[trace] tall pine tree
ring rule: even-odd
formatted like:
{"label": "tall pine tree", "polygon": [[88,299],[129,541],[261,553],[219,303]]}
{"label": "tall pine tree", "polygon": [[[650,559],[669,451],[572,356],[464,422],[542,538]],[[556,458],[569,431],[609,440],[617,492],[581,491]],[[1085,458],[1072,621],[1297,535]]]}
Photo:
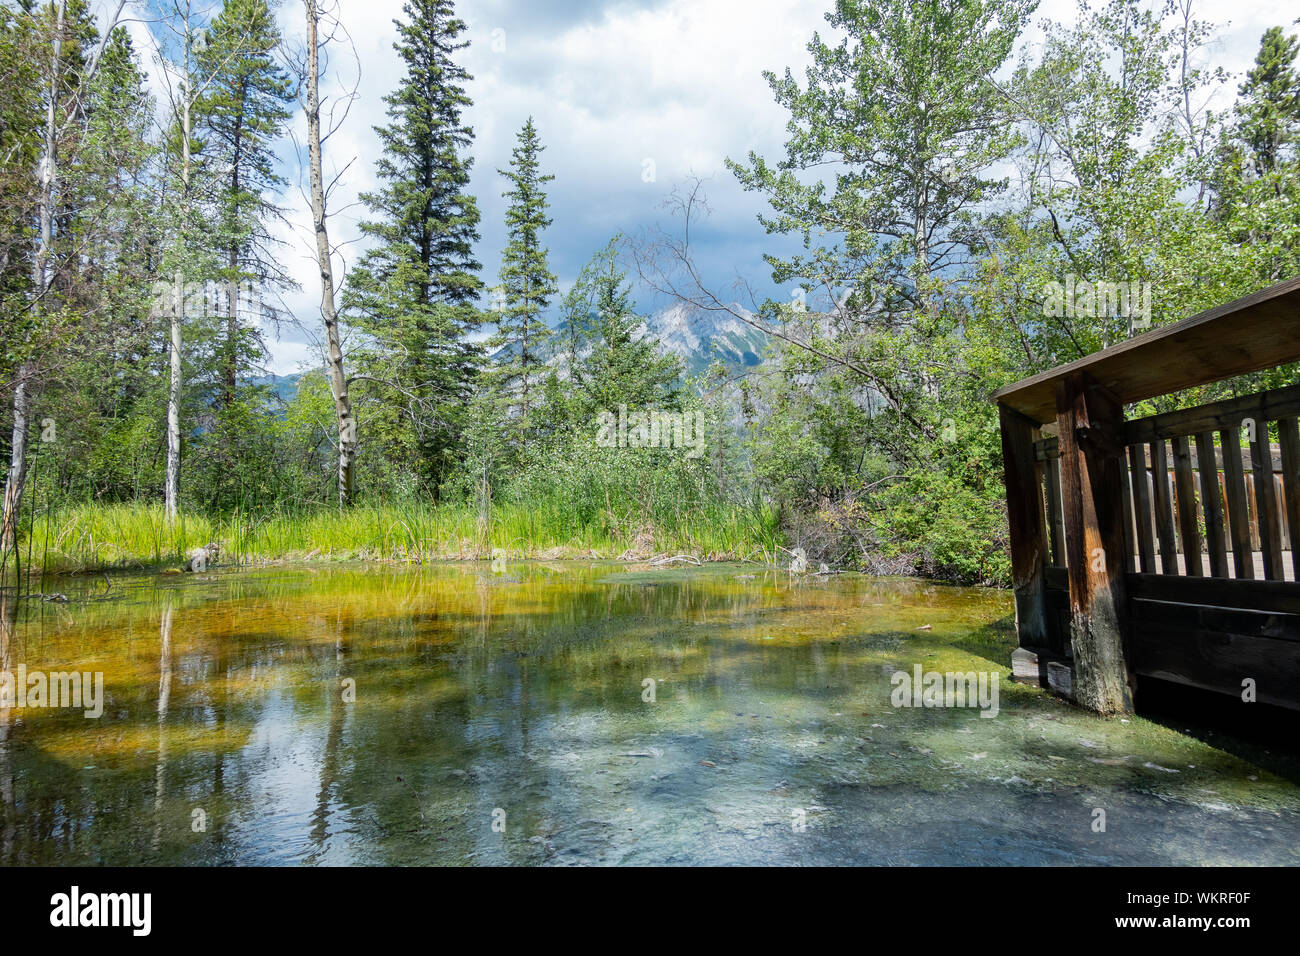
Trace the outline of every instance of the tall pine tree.
{"label": "tall pine tree", "polygon": [[1295,36],[1285,36],[1281,27],[1274,26],[1265,32],[1255,62],[1240,90],[1241,100],[1238,107],[1240,135],[1252,151],[1259,174],[1273,172],[1288,147],[1293,147],[1300,134],[1300,74],[1296,68],[1297,55],[1300,51],[1300,40]]}
{"label": "tall pine tree", "polygon": [[543,345],[551,333],[542,316],[557,291],[556,278],[549,270],[548,252],[541,242],[541,232],[553,222],[545,213],[549,205],[543,187],[555,176],[541,174],[539,158],[545,147],[541,145],[531,116],[517,135],[518,143],[512,153],[509,170],[498,170],[513,186],[502,195],[510,200],[506,215],[508,241],[503,256],[496,334],[491,341],[494,347],[509,349],[498,368],[500,385],[508,395],[511,406],[517,409],[516,423],[521,434],[527,432],[531,407],[536,404],[536,390],[545,368]]}
{"label": "tall pine tree", "polygon": [[225,286],[225,328],[220,357],[222,406],[233,403],[246,335],[241,326],[239,289],[242,283],[285,286],[289,284],[267,225],[282,214],[270,196],[285,183],[272,148],[290,115],[289,105],[293,97],[288,77],[275,60],[281,38],[266,0],[228,0],[206,31],[206,42],[200,53],[201,73],[211,77],[200,106],[200,130],[205,142],[205,160],[217,176],[216,199],[222,263],[221,278]]}
{"label": "tall pine tree", "polygon": [[471,102],[464,89],[471,77],[452,57],[469,43],[459,39],[466,29],[449,0],[410,0],[404,6],[405,22],[397,21],[399,38],[394,47],[407,69],[397,89],[386,97],[388,124],[376,129],[384,150],[375,167],[383,188],[361,197],[374,217],[361,225],[363,233],[375,242],[350,274],[344,302],[351,320],[370,336],[377,350],[368,375],[405,404],[407,443],[419,449],[422,485],[435,497],[454,468],[470,395],[483,351],[469,336],[485,319],[476,302],[483,288],[473,250],[478,234],[479,212],[475,198],[466,192],[473,158],[465,155],[474,133],[461,117]]}

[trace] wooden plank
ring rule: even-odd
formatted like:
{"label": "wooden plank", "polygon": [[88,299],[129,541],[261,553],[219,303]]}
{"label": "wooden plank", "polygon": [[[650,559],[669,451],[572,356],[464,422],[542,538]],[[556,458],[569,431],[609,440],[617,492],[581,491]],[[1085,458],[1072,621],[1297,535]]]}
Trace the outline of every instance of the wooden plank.
{"label": "wooden plank", "polygon": [[1173,439],[1175,482],[1175,492],[1177,497],[1180,532],[1186,575],[1194,577],[1204,576],[1201,558],[1202,542],[1199,528],[1195,488],[1191,460],[1189,440],[1185,435]]}
{"label": "wooden plank", "polygon": [[1048,642],[1045,601],[1045,570],[1046,566],[1042,467],[1035,459],[1033,444],[1038,437],[1037,424],[1007,406],[999,406],[999,412],[1011,550],[1012,573],[1018,638],[1023,648],[1047,648]]}
{"label": "wooden plank", "polygon": [[1283,498],[1288,525],[1288,531],[1294,579],[1300,583],[1300,515],[1300,438],[1297,434],[1297,418],[1286,418],[1278,420],[1279,438],[1282,455],[1281,477],[1283,484]]}
{"label": "wooden plank", "polygon": [[1249,609],[1271,613],[1300,614],[1300,583],[1222,578],[1204,578],[1197,580],[1181,577],[1139,573],[1126,576],[1126,590],[1132,600],[1155,600],[1197,605]]}
{"label": "wooden plank", "polygon": [[1239,430],[1235,427],[1220,429],[1220,438],[1223,449],[1225,498],[1229,521],[1229,539],[1232,543],[1234,572],[1237,579],[1254,579],[1254,566],[1247,511],[1245,479],[1239,456],[1232,453],[1241,447]]}
{"label": "wooden plank", "polygon": [[1164,440],[1152,443],[1151,448],[1153,491],[1153,506],[1162,564],[1162,574],[1177,574],[1177,547],[1175,537],[1169,472]]}
{"label": "wooden plank", "polygon": [[1255,494],[1255,477],[1252,470],[1246,474],[1245,479],[1248,523],[1250,538],[1250,544],[1252,551],[1258,551],[1260,547],[1258,523],[1258,517],[1257,498]]}
{"label": "wooden plank", "polygon": [[1242,635],[1294,642],[1300,642],[1300,615],[1235,608],[1138,599],[1130,601],[1131,623],[1136,631],[1152,626],[1175,628],[1187,634],[1195,632],[1209,632]]}
{"label": "wooden plank", "polygon": [[1257,505],[1260,546],[1264,565],[1264,577],[1269,580],[1279,581],[1285,579],[1281,551],[1280,525],[1269,448],[1268,426],[1266,420],[1257,420],[1252,429],[1250,444],[1255,469],[1254,486]]}
{"label": "wooden plank", "polygon": [[1121,497],[1123,516],[1124,540],[1123,570],[1127,573],[1135,571],[1135,554],[1136,546],[1133,503],[1128,467],[1125,455],[1121,454],[1120,466],[1123,473],[1123,487]]}
{"label": "wooden plank", "polygon": [[1300,384],[1298,384],[1152,416],[1125,422],[1125,438],[1127,443],[1150,442],[1160,438],[1169,438],[1241,425],[1242,421],[1249,418],[1261,423],[1284,417],[1300,415]]}
{"label": "wooden plank", "polygon": [[[1223,510],[1220,494],[1219,471],[1207,468],[1199,470],[1202,508],[1206,531],[1206,546],[1209,558],[1211,576],[1225,578],[1229,576]],[[1214,461],[1214,436],[1212,432],[1204,432],[1197,435],[1195,440],[1197,453],[1201,461]]]}
{"label": "wooden plank", "polygon": [[[1157,328],[1119,344],[1000,389],[992,397],[1039,423],[1050,421],[1057,413],[1055,402],[1057,385],[1070,375],[1085,371],[1124,404],[1300,360],[1300,336],[1295,334],[1296,317],[1300,310],[1300,279],[1291,279],[1174,323]],[[1188,434],[1205,428],[1190,428]]]}
{"label": "wooden plank", "polygon": [[1145,573],[1155,573],[1151,497],[1145,461],[1145,446],[1133,445],[1128,448],[1130,467],[1129,471],[1135,512],[1138,553],[1138,569]]}
{"label": "wooden plank", "polygon": [[1060,496],[1060,469],[1058,456],[1045,459],[1045,475],[1047,518],[1050,546],[1050,564],[1057,566],[1064,566],[1064,537],[1062,507]]}
{"label": "wooden plank", "polygon": [[1274,474],[1274,492],[1278,505],[1279,520],[1281,527],[1280,539],[1281,547],[1284,552],[1289,550],[1290,530],[1290,523],[1286,508],[1285,489],[1280,471]]}
{"label": "wooden plank", "polygon": [[1125,652],[1127,606],[1121,560],[1125,547],[1122,496],[1125,492],[1122,406],[1116,398],[1080,372],[1057,383],[1058,434],[1060,442],[1067,572],[1069,576],[1074,699],[1081,705],[1101,713],[1132,712],[1133,690]]}
{"label": "wooden plank", "polygon": [[1175,626],[1148,624],[1135,631],[1132,641],[1133,666],[1135,673],[1241,697],[1244,679],[1253,679],[1258,701],[1300,710],[1300,642],[1213,631],[1188,631]]}

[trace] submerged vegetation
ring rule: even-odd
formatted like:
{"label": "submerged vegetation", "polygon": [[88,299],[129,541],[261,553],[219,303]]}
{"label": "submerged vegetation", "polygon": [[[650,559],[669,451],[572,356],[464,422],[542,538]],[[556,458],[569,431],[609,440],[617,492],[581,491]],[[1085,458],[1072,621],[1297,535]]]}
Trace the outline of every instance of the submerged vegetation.
{"label": "submerged vegetation", "polygon": [[[31,669],[103,671],[105,719],[87,721],[77,709],[27,708],[3,757],[13,796],[0,802],[0,864],[661,863],[1295,864],[1300,771],[1295,758],[1216,733],[1193,736],[1145,718],[1103,721],[1036,687],[1000,682],[997,719],[982,719],[978,707],[893,707],[893,676],[899,671],[1004,673],[1015,642],[1010,594],[857,574],[815,579],[743,564],[667,570],[600,562],[512,562],[498,575],[482,564],[306,566],[167,577],[147,576],[67,581],[69,603],[15,602],[11,645]],[[1111,833],[1091,828],[1096,807],[1107,808]],[[355,703],[336,692],[344,677],[356,680]],[[506,834],[491,831],[496,807],[508,814]],[[207,832],[191,829],[196,806],[207,811]],[[791,828],[793,808],[806,812],[806,831]]]}

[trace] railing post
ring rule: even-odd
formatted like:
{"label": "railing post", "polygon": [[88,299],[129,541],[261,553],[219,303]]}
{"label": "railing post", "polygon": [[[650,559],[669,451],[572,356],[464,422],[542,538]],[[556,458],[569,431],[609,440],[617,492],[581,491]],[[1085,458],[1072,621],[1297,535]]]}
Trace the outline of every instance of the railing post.
{"label": "railing post", "polygon": [[1043,683],[1046,677],[1045,662],[1040,665],[1039,654],[1049,648],[1047,627],[1046,588],[1045,522],[1042,489],[1042,465],[1036,459],[1034,445],[1039,436],[1039,424],[1001,403],[999,410],[1008,512],[1012,572],[1019,648],[1013,654],[1013,678],[1028,682]]}
{"label": "railing post", "polygon": [[1127,663],[1126,602],[1124,583],[1124,537],[1122,496],[1125,492],[1122,405],[1107,391],[1083,372],[1072,373],[1057,383],[1058,436],[1061,462],[1074,672],[1072,682],[1076,702],[1100,713],[1131,713],[1133,709],[1133,686]]}

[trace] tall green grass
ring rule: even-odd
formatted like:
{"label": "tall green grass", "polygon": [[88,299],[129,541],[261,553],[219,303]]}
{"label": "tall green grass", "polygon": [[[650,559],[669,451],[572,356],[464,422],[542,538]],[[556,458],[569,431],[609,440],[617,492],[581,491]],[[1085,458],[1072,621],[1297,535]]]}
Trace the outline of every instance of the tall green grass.
{"label": "tall green grass", "polygon": [[775,560],[782,539],[775,514],[766,508],[709,504],[648,520],[609,509],[581,514],[569,504],[550,497],[531,502],[505,501],[493,507],[485,529],[477,506],[402,503],[244,513],[218,518],[186,513],[170,524],[160,504],[85,504],[64,507],[31,522],[20,545],[28,570],[41,573],[84,572],[111,569],[181,566],[193,550],[216,542],[221,548],[219,563],[251,563],[304,558],[415,561],[487,558],[498,547],[512,557],[618,557],[622,555],[689,554],[701,560]]}

